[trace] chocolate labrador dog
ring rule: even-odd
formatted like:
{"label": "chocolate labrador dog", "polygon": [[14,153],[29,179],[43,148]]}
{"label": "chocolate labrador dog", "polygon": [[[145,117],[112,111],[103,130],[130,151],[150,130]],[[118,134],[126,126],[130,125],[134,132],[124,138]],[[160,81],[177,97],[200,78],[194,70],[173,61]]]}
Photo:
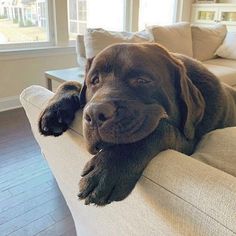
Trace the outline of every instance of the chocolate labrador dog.
{"label": "chocolate labrador dog", "polygon": [[108,204],[114,201],[119,201],[127,197],[134,187],[150,160],[160,152],[167,149],[173,149],[188,154],[192,153],[196,145],[203,135],[212,130],[236,125],[236,91],[232,88],[223,84],[199,62],[183,55],[172,54],[158,44],[118,44],[109,47],[100,52],[95,58],[88,60],[84,85],[81,89],[80,83],[72,82],[67,82],[61,85],[41,115],[39,121],[39,130],[44,136],[51,135],[58,136],[67,130],[74,118],[77,110],[83,108],[83,131],[88,151],[95,155],[86,165],[81,174],[79,199],[85,199],[85,204],[93,203],[100,206]]}

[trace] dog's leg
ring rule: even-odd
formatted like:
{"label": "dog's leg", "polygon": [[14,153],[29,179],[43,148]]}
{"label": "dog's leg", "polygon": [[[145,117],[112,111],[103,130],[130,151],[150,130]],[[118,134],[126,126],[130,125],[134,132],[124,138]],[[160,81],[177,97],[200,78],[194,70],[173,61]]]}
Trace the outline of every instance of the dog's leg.
{"label": "dog's leg", "polygon": [[110,203],[113,201],[118,201],[122,200],[128,196],[135,186],[143,171],[152,158],[156,156],[161,151],[171,148],[182,152],[189,153],[193,150],[193,143],[187,141],[185,137],[180,133],[178,129],[165,122],[160,122],[159,128],[146,138],[136,143],[123,145],[115,145],[102,150],[87,163],[83,171],[80,183],[80,192],[78,196],[81,199],[85,199],[85,204],[93,203],[102,206]]}
{"label": "dog's leg", "polygon": [[49,102],[47,106],[40,115],[39,121],[38,125],[40,133],[46,136],[50,135],[54,136],[58,136],[67,130],[69,126],[72,122],[75,116],[76,111],[81,107],[80,100],[80,92],[82,87],[79,83],[75,82],[65,82],[58,88],[55,94]]}

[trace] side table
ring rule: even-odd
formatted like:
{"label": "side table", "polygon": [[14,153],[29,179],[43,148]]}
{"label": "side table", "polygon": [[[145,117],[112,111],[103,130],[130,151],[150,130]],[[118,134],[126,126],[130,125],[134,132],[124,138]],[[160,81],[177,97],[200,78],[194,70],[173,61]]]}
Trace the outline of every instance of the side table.
{"label": "side table", "polygon": [[45,72],[45,76],[47,84],[47,88],[52,91],[52,82],[53,80],[61,83],[68,81],[77,81],[82,84],[83,84],[84,78],[84,69],[76,67],[75,68],[71,68],[65,69],[55,70],[47,71]]}

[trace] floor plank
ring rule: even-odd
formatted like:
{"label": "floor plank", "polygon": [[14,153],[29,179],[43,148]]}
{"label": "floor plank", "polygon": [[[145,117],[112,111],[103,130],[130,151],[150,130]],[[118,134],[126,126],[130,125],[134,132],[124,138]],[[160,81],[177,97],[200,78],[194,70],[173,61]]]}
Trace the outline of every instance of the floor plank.
{"label": "floor plank", "polygon": [[0,184],[8,181],[14,180],[19,176],[23,177],[24,176],[32,176],[32,173],[37,172],[42,169],[48,168],[46,161],[42,161],[40,158],[39,160],[31,164],[29,164],[26,168],[25,166],[21,168],[17,169],[13,171],[8,171],[10,172],[4,173],[5,174],[0,173]]}
{"label": "floor plank", "polygon": [[[67,217],[61,221],[57,222],[53,225],[44,230],[37,234],[37,236],[53,236],[51,235],[58,236],[66,235],[66,233],[71,233],[67,235],[70,236],[76,236],[75,230],[73,226],[73,222],[71,218],[69,217]],[[68,230],[65,230],[66,229]]]}
{"label": "floor plank", "polygon": [[43,204],[60,196],[60,191],[59,193],[58,189],[53,188],[45,192],[40,195],[23,202],[0,213],[0,225],[1,225],[17,217],[22,215],[31,210],[37,208],[35,207],[40,206]]}
{"label": "floor plank", "polygon": [[29,211],[28,211],[22,215],[18,216],[11,220],[6,222],[5,224],[0,225],[0,235],[7,235],[19,229],[24,227],[34,221],[40,218],[49,214],[56,209],[60,207],[64,204],[64,200],[63,200],[62,196],[55,198],[41,205],[40,205]]}
{"label": "floor plank", "polygon": [[[29,190],[16,195],[12,195],[8,190],[8,195],[4,198],[1,199],[0,204],[0,213],[7,210],[11,208],[13,208],[19,204],[26,202],[33,198],[38,196],[39,195],[52,189],[54,189],[59,192],[59,189],[54,185],[49,185],[47,182],[30,189]],[[66,204],[65,207],[67,207]]]}
{"label": "floor plank", "polygon": [[42,157],[39,146],[33,137],[31,130],[23,109],[14,110],[0,113],[0,235],[3,236],[7,235],[18,236],[48,235],[53,236],[62,235],[75,236],[76,234],[73,220],[70,212],[50,170],[44,158]]}
{"label": "floor plank", "polygon": [[35,235],[41,231],[48,228],[49,227],[54,224],[54,222],[50,216],[46,215],[39,219],[34,221],[22,228],[10,234],[10,236],[28,236]]}
{"label": "floor plank", "polygon": [[50,171],[46,173],[44,173],[42,174],[37,176],[16,186],[8,187],[2,190],[9,190],[13,195],[17,195],[18,194],[26,191],[31,189],[32,187],[39,186],[37,185],[50,181],[48,180],[52,180],[54,178],[51,172]]}

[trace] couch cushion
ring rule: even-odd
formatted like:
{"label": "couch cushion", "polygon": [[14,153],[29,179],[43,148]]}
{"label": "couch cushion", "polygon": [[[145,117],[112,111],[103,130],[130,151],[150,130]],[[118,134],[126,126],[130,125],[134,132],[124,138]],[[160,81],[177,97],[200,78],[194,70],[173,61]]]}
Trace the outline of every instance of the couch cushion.
{"label": "couch cushion", "polygon": [[231,68],[229,67],[217,65],[206,63],[204,61],[204,64],[207,68],[209,70],[219,78],[221,82],[223,82],[231,86],[235,86],[236,84],[236,69]]}
{"label": "couch cushion", "polygon": [[226,26],[224,25],[219,25],[221,24],[209,27],[206,27],[192,26],[192,30],[193,50],[193,57],[201,61],[209,60],[210,59],[214,58],[215,54],[215,53],[218,48],[222,43],[226,35],[227,31]]}
{"label": "couch cushion", "polygon": [[236,127],[230,127],[232,128],[219,129],[211,132],[204,136],[201,141],[196,148],[195,153],[191,156],[195,159],[199,160],[209,165],[224,171],[236,177],[236,141],[235,143],[236,137]]}
{"label": "couch cushion", "polygon": [[84,41],[86,56],[86,58],[91,58],[93,57],[102,50],[108,46],[117,43],[144,43],[151,42],[151,39],[149,35],[146,31],[142,31],[133,33],[129,32],[123,32],[107,31],[103,29],[88,29],[85,34],[84,37]]}
{"label": "couch cushion", "polygon": [[210,60],[204,61],[204,64],[210,64],[222,66],[231,68],[236,69],[236,60],[227,59],[219,58],[214,58],[216,59],[212,59]]}
{"label": "couch cushion", "polygon": [[234,59],[236,60],[236,32],[228,32],[224,41],[222,45],[217,49],[216,54],[217,55],[223,58]]}
{"label": "couch cushion", "polygon": [[182,23],[177,23],[172,25],[166,26],[152,26],[147,29],[153,37],[154,41],[164,46],[169,50],[172,52],[183,54],[192,57],[193,55],[192,47],[192,43],[191,28],[189,23],[181,22]]}

